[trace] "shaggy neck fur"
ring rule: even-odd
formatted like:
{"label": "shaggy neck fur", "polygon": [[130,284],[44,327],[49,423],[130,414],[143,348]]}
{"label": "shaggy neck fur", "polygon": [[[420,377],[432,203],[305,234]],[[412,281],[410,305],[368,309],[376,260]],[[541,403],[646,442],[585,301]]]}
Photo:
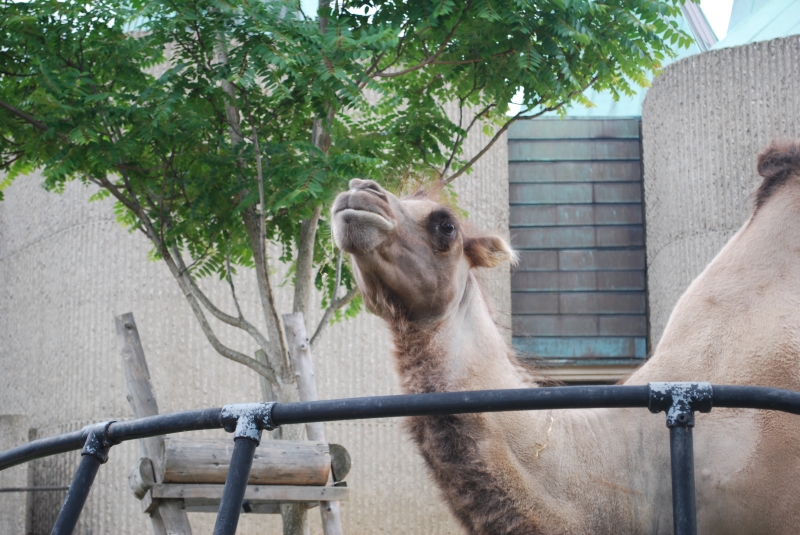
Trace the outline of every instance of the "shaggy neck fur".
{"label": "shaggy neck fur", "polygon": [[[396,363],[405,393],[422,393],[488,389],[519,388],[532,384],[532,380],[516,361],[489,315],[489,311],[474,276],[470,275],[463,297],[458,308],[444,320],[434,324],[420,324],[408,321],[396,314],[390,323],[394,338]],[[505,477],[502,471],[492,464],[489,452],[500,438],[489,424],[492,413],[409,418],[406,422],[406,429],[418,446],[432,476],[437,480],[446,500],[454,514],[468,531],[475,534],[541,534],[539,521],[532,510],[523,508],[512,478]]]}

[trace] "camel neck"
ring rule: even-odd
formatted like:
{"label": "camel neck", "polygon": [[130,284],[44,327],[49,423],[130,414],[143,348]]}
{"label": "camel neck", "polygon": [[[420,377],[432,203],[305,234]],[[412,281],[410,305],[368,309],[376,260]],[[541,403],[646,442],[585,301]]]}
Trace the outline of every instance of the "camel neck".
{"label": "camel neck", "polygon": [[510,355],[510,350],[492,318],[477,281],[471,273],[459,303],[444,319],[437,323],[422,325],[411,322],[398,322],[393,326],[398,370],[404,389],[410,393],[493,389],[522,388],[531,386],[531,382],[522,368]]}

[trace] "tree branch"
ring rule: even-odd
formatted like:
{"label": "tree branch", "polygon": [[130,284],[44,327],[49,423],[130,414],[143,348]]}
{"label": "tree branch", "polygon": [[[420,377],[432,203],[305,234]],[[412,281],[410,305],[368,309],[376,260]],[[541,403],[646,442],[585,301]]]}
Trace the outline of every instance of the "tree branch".
{"label": "tree branch", "polygon": [[376,72],[372,75],[374,76],[387,78],[401,76],[420,69],[436,61],[440,55],[444,52],[447,46],[466,15],[469,11],[472,2],[470,0],[464,8],[461,15],[436,52],[424,61],[412,67],[409,67],[400,71],[389,73],[384,73],[385,69]]}
{"label": "tree branch", "polygon": [[332,303],[325,312],[316,330],[310,340],[310,344],[313,345],[324,329],[329,323],[330,319],[334,313],[342,308],[350,302],[358,293],[358,288],[354,286],[346,295]]}
{"label": "tree branch", "polygon": [[[1,100],[0,101],[0,108],[6,109],[6,110],[20,118],[44,133],[50,129],[47,125],[28,114]],[[67,136],[61,133],[56,133],[63,141],[68,142]]]}
{"label": "tree branch", "polygon": [[452,175],[442,180],[443,185],[449,184],[464,173],[487,152],[508,128],[518,119],[529,120],[536,118],[550,111],[556,111],[571,101],[575,95],[582,93],[597,81],[598,76],[596,74],[583,88],[573,91],[563,101],[556,105],[543,109],[535,114],[523,117],[523,114],[529,112],[531,108],[528,108],[519,112],[506,122],[483,149],[456,172]]}
{"label": "tree branch", "polygon": [[[248,333],[269,356],[273,351],[269,344],[268,340],[249,322],[241,315],[241,311],[239,310],[240,317],[235,317],[227,314],[214,305],[201,289],[197,285],[195,281],[189,272],[177,248],[173,246],[171,249],[171,260],[176,264],[179,282],[183,281],[187,284],[193,296],[215,317],[224,323],[241,329]],[[238,310],[239,306],[234,293],[234,299]]]}

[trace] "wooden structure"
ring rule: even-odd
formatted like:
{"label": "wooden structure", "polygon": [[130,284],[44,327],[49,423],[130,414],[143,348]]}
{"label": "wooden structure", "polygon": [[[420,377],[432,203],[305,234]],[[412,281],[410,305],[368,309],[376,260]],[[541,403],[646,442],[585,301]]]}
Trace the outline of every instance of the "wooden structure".
{"label": "wooden structure", "polygon": [[548,375],[564,381],[615,381],[628,373],[646,357],[647,318],[640,130],[638,118],[614,119],[555,119],[516,122],[508,131],[510,218],[511,244],[520,254],[520,262],[512,277],[513,343],[521,351],[542,357]]}
{"label": "wooden structure", "polygon": [[[218,510],[233,448],[233,439],[185,438],[155,437],[141,440],[143,455],[129,477],[129,484],[135,496],[141,500],[142,508],[152,519],[155,534],[192,534],[186,512],[214,512]],[[255,454],[242,509],[247,513],[278,514],[282,503],[304,503],[311,508],[319,504],[335,504],[349,497],[345,479],[351,464],[348,452],[341,446],[320,441],[296,441],[270,440],[266,432]],[[136,418],[159,414],[144,354],[132,313],[116,318],[117,338],[124,365],[128,398]]]}

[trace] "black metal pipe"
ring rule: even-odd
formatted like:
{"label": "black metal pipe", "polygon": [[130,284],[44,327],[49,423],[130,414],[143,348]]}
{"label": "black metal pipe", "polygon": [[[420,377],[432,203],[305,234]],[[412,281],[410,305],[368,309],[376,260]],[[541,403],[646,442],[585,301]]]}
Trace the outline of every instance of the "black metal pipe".
{"label": "black metal pipe", "polygon": [[712,386],[714,407],[742,408],[774,410],[795,414],[800,414],[800,392],[767,387],[720,385]]}
{"label": "black metal pipe", "polygon": [[234,449],[232,453],[229,469],[225,484],[213,535],[234,535],[238,524],[248,480],[256,448],[258,444],[255,440],[247,438],[237,438],[234,442]]}
{"label": "black metal pipe", "polygon": [[[107,435],[114,443],[180,432],[221,428],[220,418],[221,408],[185,411],[125,421],[118,421],[109,425]],[[37,440],[0,453],[0,471],[28,461],[52,455],[81,449],[87,439],[89,426],[83,429],[69,433]]]}
{"label": "black metal pipe", "polygon": [[[644,407],[648,406],[648,386],[593,386],[500,390],[371,397],[281,404],[275,406],[272,413],[273,420],[277,425],[387,417],[550,409]],[[181,412],[113,423],[108,427],[108,437],[116,442],[186,431],[220,428],[220,408]],[[800,392],[762,387],[732,386],[713,386],[714,407],[758,408],[800,414]],[[86,430],[37,440],[0,453],[0,470],[38,458],[80,449],[86,438]]]}
{"label": "black metal pipe", "polygon": [[158,415],[132,420],[115,422],[109,427],[108,434],[109,438],[115,441],[125,441],[180,432],[220,428],[222,425],[220,419],[222,408],[207,409],[177,412],[164,415]]}
{"label": "black metal pipe", "polygon": [[486,412],[556,409],[647,407],[649,398],[648,385],[638,386],[588,386],[475,391],[389,396],[382,396],[281,404],[274,405],[272,418],[276,425],[386,417],[416,416]]}
{"label": "black metal pipe", "polygon": [[77,431],[56,436],[33,441],[0,453],[0,471],[31,460],[76,450],[82,448],[86,439],[86,435],[83,430]]}
{"label": "black metal pipe", "polygon": [[670,442],[672,485],[673,515],[673,527],[675,535],[697,535],[696,518],[695,484],[693,450],[692,427],[670,427]]}
{"label": "black metal pipe", "polygon": [[77,523],[98,470],[101,464],[101,460],[93,455],[83,455],[81,461],[70,486],[57,519],[50,535],[71,535]]}

